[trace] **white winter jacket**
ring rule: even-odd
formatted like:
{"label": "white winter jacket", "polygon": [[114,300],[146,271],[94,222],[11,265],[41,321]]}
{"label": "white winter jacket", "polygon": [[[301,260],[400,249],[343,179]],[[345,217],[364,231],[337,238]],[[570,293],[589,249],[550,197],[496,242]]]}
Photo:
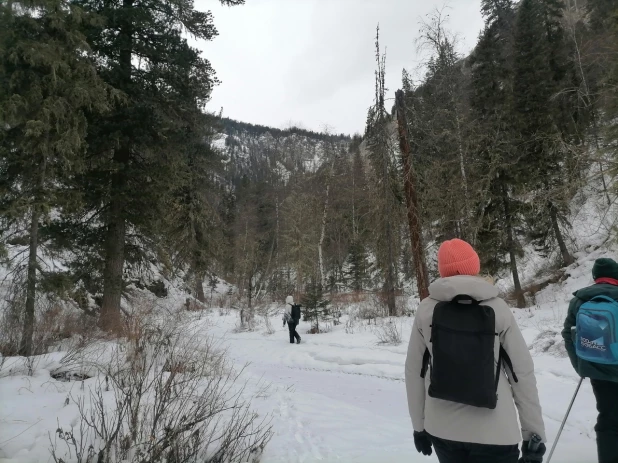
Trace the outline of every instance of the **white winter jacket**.
{"label": "white winter jacket", "polygon": [[283,321],[287,323],[289,321],[292,319],[292,312],[291,314],[292,308],[293,303],[294,305],[294,300],[292,296],[287,296],[286,301],[286,303],[283,315]]}
{"label": "white winter jacket", "polygon": [[[534,364],[526,344],[510,309],[504,301],[498,297],[498,290],[482,278],[466,276],[457,276],[437,280],[429,288],[430,296],[421,302],[414,321],[406,359],[405,374],[409,411],[415,431],[426,431],[433,436],[451,441],[495,445],[513,445],[530,438],[532,433],[537,433],[545,442],[545,432],[534,372]],[[495,309],[496,328],[501,343],[511,358],[518,382],[514,382],[502,369],[499,383],[497,407],[493,410],[465,405],[429,397],[427,393],[430,382],[429,374],[424,380],[420,375],[423,357],[426,347],[431,352],[432,346],[429,341],[434,308],[438,302],[447,301],[465,294]],[[496,366],[499,353],[499,343],[495,344]],[[521,425],[521,430],[518,424],[518,414]]]}

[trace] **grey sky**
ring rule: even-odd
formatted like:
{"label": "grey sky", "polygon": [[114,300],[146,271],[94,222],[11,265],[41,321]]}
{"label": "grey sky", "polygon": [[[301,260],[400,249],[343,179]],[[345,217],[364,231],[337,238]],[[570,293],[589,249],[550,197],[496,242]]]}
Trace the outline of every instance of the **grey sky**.
{"label": "grey sky", "polygon": [[[225,116],[247,122],[284,128],[292,124],[319,131],[328,126],[335,133],[362,133],[368,108],[373,101],[375,60],[374,44],[376,24],[380,24],[381,46],[387,53],[386,82],[390,98],[401,85],[401,73],[403,68],[416,72],[422,59],[417,51],[420,21],[433,10],[443,6],[445,0],[247,0],[245,5],[231,8],[223,7],[215,0],[195,0],[196,7],[201,10],[212,9],[220,35],[212,42],[200,42],[198,46],[212,63],[222,84],[215,89],[209,108],[215,111],[222,107]],[[474,46],[483,23],[480,13],[480,0],[451,0],[446,12],[449,16],[448,28],[459,37],[459,51],[466,53]]]}

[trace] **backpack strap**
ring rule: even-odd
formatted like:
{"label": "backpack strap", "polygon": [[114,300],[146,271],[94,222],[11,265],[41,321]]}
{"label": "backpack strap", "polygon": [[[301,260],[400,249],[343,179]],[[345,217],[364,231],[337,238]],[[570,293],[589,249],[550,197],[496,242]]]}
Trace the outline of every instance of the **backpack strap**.
{"label": "backpack strap", "polygon": [[517,384],[518,379],[514,371],[512,361],[510,357],[502,345],[500,343],[499,355],[497,364],[497,368],[495,380],[495,389],[497,393],[500,377],[500,373],[503,363],[503,361],[510,371],[513,379]]}
{"label": "backpack strap", "polygon": [[430,363],[431,357],[430,351],[427,347],[423,355],[422,365],[421,372],[420,374],[421,378],[425,378]]}

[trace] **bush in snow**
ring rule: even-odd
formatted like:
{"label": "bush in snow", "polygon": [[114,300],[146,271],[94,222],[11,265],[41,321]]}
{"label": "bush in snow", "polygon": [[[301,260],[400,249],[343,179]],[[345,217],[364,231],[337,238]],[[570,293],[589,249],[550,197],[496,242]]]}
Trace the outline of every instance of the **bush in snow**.
{"label": "bush in snow", "polygon": [[262,452],[273,435],[269,421],[251,411],[249,402],[243,399],[245,392],[244,386],[237,383],[240,376],[230,368],[223,353],[216,349],[212,341],[200,337],[191,331],[191,326],[174,319],[167,318],[156,323],[137,318],[128,325],[126,340],[115,344],[99,362],[96,382],[87,393],[74,399],[79,411],[79,420],[69,426],[60,423],[54,433],[50,434],[52,459],[57,463],[71,461],[79,463],[146,463],[219,462],[234,461],[259,462]]}
{"label": "bush in snow", "polygon": [[375,325],[372,329],[373,334],[378,338],[378,344],[385,344],[396,345],[401,344],[402,340],[402,327],[397,325],[396,320],[392,318],[388,318]]}
{"label": "bush in snow", "polygon": [[384,316],[388,313],[387,307],[383,299],[379,295],[373,294],[359,305],[358,313],[358,317],[363,320],[367,320],[370,325],[372,320],[376,323],[378,318]]}
{"label": "bush in snow", "polygon": [[[331,311],[329,309],[330,302],[323,297],[322,283],[316,282],[314,278],[306,287],[306,291],[302,299],[301,304],[303,307],[303,315],[304,319],[310,322],[312,326],[309,333],[314,334],[325,332],[329,329],[329,325],[333,320]],[[322,327],[319,326],[322,322]]]}
{"label": "bush in snow", "polygon": [[[64,301],[57,295],[50,291],[42,294],[37,299],[35,309],[35,320],[33,336],[33,355],[42,355],[54,350],[58,344],[74,336],[85,335],[96,330],[96,318],[88,314],[88,309],[79,309],[76,303]],[[21,273],[17,270],[15,276],[8,286],[3,303],[0,307],[0,354],[7,356],[14,356],[18,354],[23,328],[23,314],[25,310],[25,282],[21,277]]]}

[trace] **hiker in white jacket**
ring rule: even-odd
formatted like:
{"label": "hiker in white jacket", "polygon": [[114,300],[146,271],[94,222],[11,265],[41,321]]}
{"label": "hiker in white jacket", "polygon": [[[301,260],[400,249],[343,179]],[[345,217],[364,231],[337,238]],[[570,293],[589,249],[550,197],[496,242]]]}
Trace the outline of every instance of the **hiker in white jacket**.
{"label": "hiker in white jacket", "polygon": [[287,322],[289,330],[290,340],[289,342],[293,344],[296,339],[296,344],[300,344],[301,338],[296,330],[296,328],[300,321],[300,310],[301,306],[297,304],[294,304],[293,296],[288,296],[286,299],[286,305],[284,310],[283,319],[283,327]]}
{"label": "hiker in white jacket", "polygon": [[[442,245],[437,256],[441,277],[429,287],[430,294],[419,306],[414,322],[405,365],[405,376],[409,410],[414,430],[414,439],[418,451],[429,456],[433,447],[441,463],[517,463],[519,458],[518,444],[522,441],[523,462],[541,462],[545,449],[545,432],[534,372],[534,363],[509,306],[498,295],[498,291],[490,282],[478,277],[480,266],[479,257],[469,244],[459,240],[451,240]],[[489,364],[481,365],[479,371],[485,371],[492,375],[486,396],[489,400],[487,404],[480,402],[470,406],[481,397],[472,377],[466,378],[466,373],[475,370],[475,363],[482,363],[481,359],[471,358],[482,343],[489,347]],[[454,313],[465,322],[468,314],[480,314],[490,320],[496,326],[491,331],[471,334],[459,320],[449,328],[444,326],[449,320],[436,320],[433,314],[439,311],[452,317]],[[463,366],[467,361],[471,364],[471,369]],[[449,377],[449,368],[453,374]]]}

